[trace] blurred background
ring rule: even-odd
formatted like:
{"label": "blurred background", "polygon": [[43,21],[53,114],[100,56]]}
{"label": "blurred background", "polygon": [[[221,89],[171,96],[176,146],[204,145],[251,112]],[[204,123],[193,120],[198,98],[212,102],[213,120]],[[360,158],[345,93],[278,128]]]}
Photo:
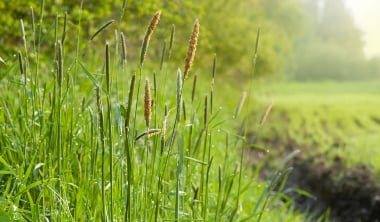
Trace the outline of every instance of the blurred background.
{"label": "blurred background", "polygon": [[[380,16],[377,12],[380,8],[380,3],[375,0],[224,0],[217,1],[209,0],[179,0],[169,1],[147,0],[143,1],[135,0],[127,1],[126,8],[121,10],[123,0],[105,0],[100,2],[90,1],[83,1],[83,15],[81,19],[81,46],[84,50],[88,45],[89,36],[102,24],[111,19],[117,20],[113,27],[126,33],[131,60],[136,58],[145,30],[146,25],[152,14],[159,9],[163,11],[162,18],[158,32],[160,37],[151,44],[161,45],[163,40],[168,40],[172,23],[176,28],[176,42],[173,60],[183,60],[191,26],[195,18],[199,18],[201,25],[201,37],[196,64],[199,71],[209,67],[213,53],[217,53],[219,64],[225,77],[229,77],[237,83],[249,76],[251,68],[257,28],[262,28],[256,77],[273,77],[277,80],[316,81],[337,80],[351,81],[380,79],[380,53],[379,32]],[[21,45],[20,18],[28,28],[26,35],[30,35],[31,6],[34,10],[35,19],[40,17],[39,1],[21,0],[17,2],[6,0],[0,2],[0,18],[1,22],[0,33],[0,57],[10,59],[14,53],[16,45]],[[67,33],[76,32],[76,26],[79,19],[80,1],[68,0],[45,1],[45,35],[54,35],[54,24],[56,17],[61,24],[66,11],[70,20]],[[160,56],[161,47],[156,47],[156,57]],[[102,38],[90,44],[103,44]],[[76,39],[70,39],[69,44],[76,44]],[[113,29],[109,33],[101,36],[112,36]],[[50,49],[47,44],[45,49]]]}

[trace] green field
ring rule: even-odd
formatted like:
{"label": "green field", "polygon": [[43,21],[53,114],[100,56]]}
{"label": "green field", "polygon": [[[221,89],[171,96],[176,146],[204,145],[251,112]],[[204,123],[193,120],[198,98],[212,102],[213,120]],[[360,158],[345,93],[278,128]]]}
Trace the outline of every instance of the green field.
{"label": "green field", "polygon": [[[320,152],[326,152],[334,155],[337,154],[342,155],[347,162],[351,165],[362,163],[372,167],[379,173],[380,150],[378,148],[380,124],[380,114],[378,111],[380,107],[380,91],[378,82],[360,82],[356,83],[344,82],[340,83],[328,82],[326,83],[293,83],[275,84],[277,83],[260,84],[255,94],[259,101],[264,101],[273,100],[274,106],[270,120],[264,130],[264,137],[274,133],[285,139],[292,140],[296,144],[295,148],[301,147],[306,154],[314,154]],[[273,149],[281,148],[280,146]]]}
{"label": "green field", "polygon": [[[293,163],[294,169],[289,178],[287,189],[289,194],[297,203],[297,209],[317,212],[321,215],[325,212],[335,220],[342,221],[356,221],[360,218],[365,221],[370,221],[379,217],[377,210],[380,206],[376,200],[376,196],[379,192],[380,152],[379,148],[380,136],[380,115],[378,111],[380,107],[380,91],[378,87],[379,82],[350,82],[294,83],[259,83],[254,93],[258,104],[266,104],[262,101],[272,100],[274,104],[270,115],[264,127],[260,132],[258,140],[262,148],[269,152],[258,160],[266,161],[268,166],[272,166],[295,150],[301,151],[298,157]],[[252,158],[257,160],[257,155],[253,152]],[[308,193],[299,192],[298,188]]]}

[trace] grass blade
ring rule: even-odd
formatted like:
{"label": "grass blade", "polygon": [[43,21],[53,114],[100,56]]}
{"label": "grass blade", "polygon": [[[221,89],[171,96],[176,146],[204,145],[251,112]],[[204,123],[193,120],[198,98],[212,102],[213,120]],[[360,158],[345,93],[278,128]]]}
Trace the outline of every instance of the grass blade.
{"label": "grass blade", "polygon": [[92,40],[99,34],[104,30],[110,26],[115,20],[111,20],[107,22],[102,25],[90,38],[90,40]]}

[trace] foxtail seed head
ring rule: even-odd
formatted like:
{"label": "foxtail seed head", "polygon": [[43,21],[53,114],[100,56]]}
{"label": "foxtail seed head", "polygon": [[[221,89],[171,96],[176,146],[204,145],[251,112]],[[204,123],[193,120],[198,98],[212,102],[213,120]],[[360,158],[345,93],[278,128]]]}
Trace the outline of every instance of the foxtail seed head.
{"label": "foxtail seed head", "polygon": [[144,39],[142,45],[141,53],[140,58],[140,66],[142,66],[146,55],[147,49],[149,45],[150,39],[153,33],[157,26],[160,19],[161,13],[161,11],[157,11],[150,21],[150,25],[149,25],[144,37]]}
{"label": "foxtail seed head", "polygon": [[146,126],[149,127],[152,114],[152,100],[151,96],[149,80],[146,80],[145,85],[144,103],[144,117],[146,122]]}
{"label": "foxtail seed head", "polygon": [[123,32],[121,32],[120,35],[121,40],[122,54],[122,63],[123,65],[127,63],[127,51],[125,37]]}
{"label": "foxtail seed head", "polygon": [[197,43],[198,42],[199,30],[200,27],[198,19],[196,19],[194,25],[192,34],[190,39],[187,53],[185,61],[184,75],[184,79],[187,79],[189,74],[190,68],[191,70],[192,65],[195,55]]}

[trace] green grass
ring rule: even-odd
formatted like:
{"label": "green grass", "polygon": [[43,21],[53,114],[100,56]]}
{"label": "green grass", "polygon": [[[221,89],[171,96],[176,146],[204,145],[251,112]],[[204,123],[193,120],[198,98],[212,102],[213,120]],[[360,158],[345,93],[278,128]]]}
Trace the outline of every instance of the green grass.
{"label": "green grass", "polygon": [[[55,22],[55,40],[44,39],[41,31],[46,25],[41,17],[32,38],[25,38],[18,58],[8,62],[6,69],[2,70],[0,87],[3,92],[0,108],[0,218],[4,221],[205,221],[303,221],[302,215],[289,210],[289,202],[283,203],[272,186],[284,178],[278,173],[271,182],[259,182],[257,172],[245,167],[241,150],[246,141],[238,135],[236,127],[241,123],[244,115],[249,116],[250,109],[246,107],[239,117],[232,118],[238,100],[225,100],[241,92],[224,91],[223,80],[219,80],[215,61],[213,71],[198,77],[196,88],[191,84],[195,74],[190,72],[190,78],[184,81],[180,68],[184,64],[174,64],[170,62],[171,45],[175,32],[171,33],[169,52],[163,51],[163,59],[150,57],[148,48],[141,49],[149,59],[146,63],[126,60],[122,52],[126,43],[115,40],[102,44],[88,44],[90,54],[82,56],[80,44],[89,40],[66,34],[66,16],[62,27]],[[152,117],[148,127],[144,118],[144,79],[150,80],[153,102]],[[43,49],[41,39],[54,42],[54,49]],[[92,37],[98,37],[104,28],[109,28],[110,23],[105,23]],[[77,48],[66,48],[66,41],[77,41]],[[80,22],[72,32],[80,32]],[[151,132],[160,132],[151,136]]]}
{"label": "green grass", "polygon": [[[344,82],[338,83],[328,82],[326,83],[305,83],[273,84],[271,87],[269,82],[265,87],[258,86],[255,93],[259,101],[266,101],[272,99],[275,105],[270,119],[262,133],[263,137],[273,137],[273,132],[281,137],[284,143],[287,141],[292,141],[294,147],[302,147],[307,155],[326,152],[332,157],[336,155],[343,157],[349,166],[364,164],[373,168],[376,172],[380,172],[379,157],[380,153],[378,146],[380,139],[378,135],[380,131],[379,122],[380,114],[376,111],[380,109],[380,102],[378,82],[355,82],[357,83]],[[272,149],[278,149],[281,147],[275,147]]]}

